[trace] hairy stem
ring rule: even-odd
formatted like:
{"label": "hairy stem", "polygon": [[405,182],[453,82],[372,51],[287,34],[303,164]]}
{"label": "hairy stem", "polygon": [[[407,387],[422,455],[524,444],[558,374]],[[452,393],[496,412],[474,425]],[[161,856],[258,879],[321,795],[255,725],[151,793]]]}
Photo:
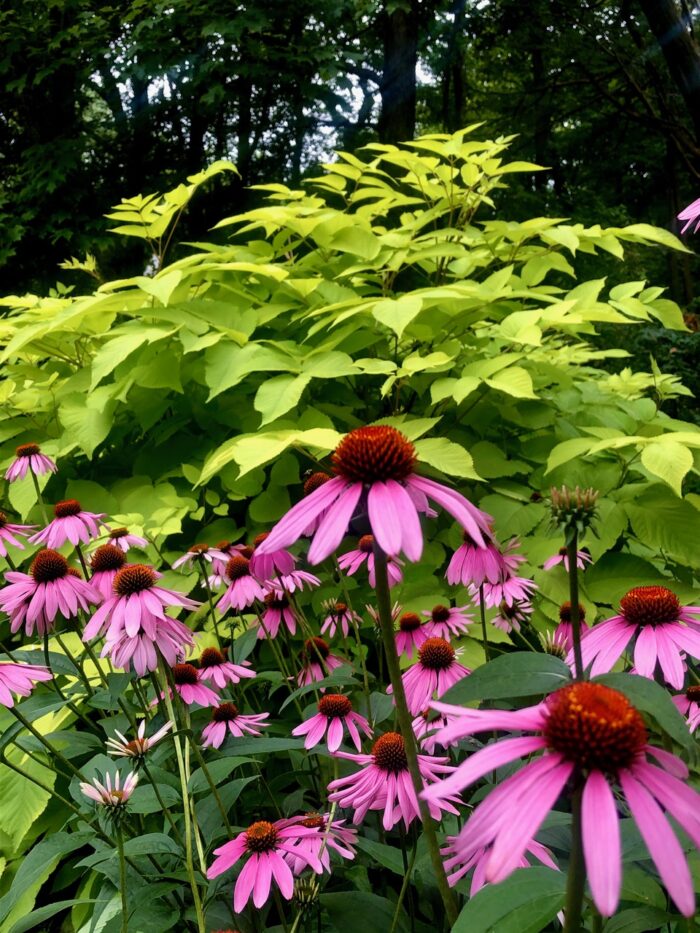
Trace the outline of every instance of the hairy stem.
{"label": "hairy stem", "polygon": [[31,468],[30,471],[37,496],[45,526],[49,524],[49,518],[38,481],[37,477]]}
{"label": "hairy stem", "polygon": [[482,583],[479,588],[479,605],[482,630],[482,639],[485,658],[486,663],[490,661],[490,651],[488,639],[484,597],[484,588]]}
{"label": "hairy stem", "polygon": [[582,823],[581,819],[582,797],[582,787],[580,781],[572,796],[572,824],[571,828],[572,842],[566,888],[564,933],[581,933],[581,919],[585,882],[585,871],[582,841]]}
{"label": "hairy stem", "polygon": [[577,528],[569,528],[567,537],[571,537],[566,543],[568,566],[570,605],[570,613],[572,628],[572,635],[575,669],[575,680],[582,680],[584,671],[581,648],[581,624],[579,608],[578,572],[577,559],[578,542],[577,537]]}
{"label": "hairy stem", "polygon": [[122,933],[128,933],[128,908],[127,897],[126,866],[124,852],[123,834],[121,827],[117,827],[116,834],[117,845],[119,860],[119,883],[122,909],[121,920],[121,927]]}

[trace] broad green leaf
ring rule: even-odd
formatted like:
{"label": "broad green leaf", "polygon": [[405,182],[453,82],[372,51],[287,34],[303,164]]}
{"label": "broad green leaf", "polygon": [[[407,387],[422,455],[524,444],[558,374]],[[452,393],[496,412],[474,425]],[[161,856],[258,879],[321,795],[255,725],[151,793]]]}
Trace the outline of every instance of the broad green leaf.
{"label": "broad green leaf", "polygon": [[545,928],[556,915],[563,905],[566,887],[566,874],[546,868],[531,867],[517,870],[503,881],[497,884],[487,884],[465,905],[452,929],[452,933],[523,933],[538,933]]}
{"label": "broad green leaf", "polygon": [[655,566],[637,555],[621,552],[608,552],[599,559],[585,572],[582,582],[588,595],[594,602],[617,607],[619,601],[631,588],[641,585],[655,585],[669,582]]}
{"label": "broad green leaf", "polygon": [[[395,910],[395,904],[385,898],[370,892],[353,890],[353,891],[321,894],[320,899],[321,904],[330,917],[334,930],[338,933],[355,933],[359,930],[370,931],[389,931],[392,927]],[[408,929],[408,918],[402,910],[396,930],[407,933]]]}
{"label": "broad green leaf", "polygon": [[271,344],[250,343],[242,347],[230,342],[221,342],[206,351],[205,360],[205,377],[210,390],[209,402],[222,392],[239,384],[249,373],[282,371],[297,373],[300,367],[298,361],[287,352]]}
{"label": "broad green leaf", "polygon": [[374,862],[387,868],[394,873],[401,876],[405,875],[402,855],[399,849],[394,846],[392,846],[374,841],[364,836],[358,836],[357,843],[357,847],[362,851],[368,854]]}
{"label": "broad green leaf", "polygon": [[641,456],[641,462],[646,469],[669,485],[679,497],[682,493],[682,481],[693,466],[693,455],[688,448],[676,442],[664,439],[658,442],[649,444],[642,449]]}
{"label": "broad green leaf", "polygon": [[167,306],[173,292],[182,279],[182,272],[178,270],[173,270],[160,274],[153,278],[139,277],[137,281],[139,288],[143,291],[159,300],[163,306]]}
{"label": "broad green leaf", "polygon": [[623,503],[635,535],[646,545],[659,550],[686,565],[692,567],[700,567],[700,550],[697,545],[700,538],[700,512],[687,501],[671,497],[671,492],[665,492],[665,487],[657,487],[632,502]]}
{"label": "broad green leaf", "polygon": [[605,933],[648,933],[655,930],[662,930],[668,922],[672,920],[671,916],[661,909],[653,907],[642,907],[623,910],[608,920],[605,926]]}
{"label": "broad green leaf", "polygon": [[164,338],[173,332],[172,328],[167,329],[154,327],[143,327],[140,323],[123,329],[122,333],[105,343],[95,355],[92,362],[92,372],[91,391],[122,362],[132,353],[143,346]]}
{"label": "broad green leaf", "polygon": [[537,397],[533,390],[533,386],[531,377],[528,371],[518,366],[511,366],[486,379],[486,383],[493,388],[497,389],[517,398],[529,398],[533,399]]}
{"label": "broad green leaf", "polygon": [[650,714],[664,731],[676,742],[690,752],[696,751],[696,744],[688,728],[686,721],[672,701],[669,692],[654,681],[637,675],[625,673],[611,673],[593,678],[597,682],[601,682],[625,694],[632,704],[643,712]]}
{"label": "broad green leaf", "polygon": [[112,426],[112,415],[116,407],[116,402],[112,400],[101,403],[97,396],[90,397],[86,403],[84,397],[76,394],[71,394],[64,399],[59,408],[58,415],[60,421],[67,433],[66,437],[68,441],[77,444],[90,459],[94,451],[107,437]]}
{"label": "broad green leaf", "polygon": [[572,438],[556,445],[550,453],[547,463],[546,473],[549,473],[557,467],[571,460],[584,455],[588,453],[593,445],[592,438]]}
{"label": "broad green leaf", "polygon": [[481,479],[475,469],[471,455],[462,447],[458,444],[445,438],[427,438],[416,441],[414,445],[420,461],[425,462],[448,475],[477,480]]}
{"label": "broad green leaf", "polygon": [[284,430],[252,435],[242,435],[226,442],[213,452],[205,463],[197,485],[204,484],[232,461],[239,464],[241,476],[279,456],[282,452],[292,445],[325,451],[333,450],[341,440],[341,436],[338,432],[324,428],[315,428],[305,431]]}
{"label": "broad green leaf", "polygon": [[253,407],[262,414],[261,426],[275,420],[297,405],[305,389],[311,381],[311,375],[292,376],[288,375],[281,375],[269,379],[260,386],[254,400]]}
{"label": "broad green leaf", "polygon": [[457,705],[479,700],[502,699],[547,694],[563,686],[571,681],[571,673],[568,667],[561,659],[544,653],[534,652],[515,652],[505,654],[474,670],[469,677],[464,678],[452,687],[440,700]]}
{"label": "broad green leaf", "polygon": [[379,322],[390,328],[400,339],[405,329],[417,316],[421,311],[423,302],[419,296],[405,295],[397,299],[384,299],[375,305],[372,312],[374,318]]}

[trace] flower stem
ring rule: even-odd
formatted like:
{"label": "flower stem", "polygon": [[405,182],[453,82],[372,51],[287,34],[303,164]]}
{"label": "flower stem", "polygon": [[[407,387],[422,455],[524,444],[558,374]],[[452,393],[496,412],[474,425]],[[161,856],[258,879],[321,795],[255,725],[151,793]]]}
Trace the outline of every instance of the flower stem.
{"label": "flower stem", "polygon": [[35,489],[37,494],[38,502],[40,506],[45,526],[49,525],[49,518],[38,481],[37,477],[31,468],[30,471]]}
{"label": "flower stem", "polygon": [[169,809],[165,803],[161,794],[157,783],[151,773],[144,759],[141,763],[141,767],[153,789],[156,797],[166,818],[168,821],[175,835],[176,839],[183,849],[185,848],[185,843]]}
{"label": "flower stem", "polygon": [[582,802],[582,787],[580,782],[572,794],[572,820],[571,831],[572,841],[566,889],[564,933],[581,933],[581,915],[584,896],[585,878],[585,869],[582,842],[582,822],[581,818]]}
{"label": "flower stem", "polygon": [[367,705],[367,712],[368,718],[372,718],[371,699],[368,674],[365,657],[365,650],[362,642],[358,623],[357,623],[348,591],[346,578],[341,569],[337,557],[334,556],[335,567],[340,580],[345,602],[352,614],[351,619],[351,625],[357,646],[358,657],[361,668],[363,679],[363,688]]}
{"label": "flower stem", "polygon": [[490,651],[487,632],[487,626],[485,608],[483,583],[479,587],[479,605],[482,630],[482,639],[485,658],[486,663],[490,661]]}
{"label": "flower stem", "polygon": [[423,782],[420,772],[416,745],[411,716],[408,710],[395,643],[392,619],[386,555],[375,543],[374,547],[377,607],[389,675],[392,686],[399,728],[403,739],[408,768],[417,798],[423,828],[438,889],[443,902],[450,927],[454,926],[458,917],[458,909],[447,880],[439,849],[435,825],[425,801],[420,796],[423,789]]}
{"label": "flower stem", "polygon": [[203,581],[203,585],[206,591],[207,595],[211,619],[220,649],[224,645],[218,625],[213,598],[213,595],[209,581],[205,562],[203,557],[198,556],[197,560]]}
{"label": "flower stem", "polygon": [[126,866],[124,854],[123,834],[121,827],[117,827],[116,836],[119,860],[119,882],[122,908],[121,925],[122,933],[128,933],[128,910],[127,897],[126,874]]}
{"label": "flower stem", "polygon": [[205,760],[198,747],[194,736],[188,722],[187,731],[188,736],[191,740],[191,747],[206,779],[221,815],[226,829],[230,836],[234,835],[229,821],[227,813],[218,790],[208,768]]}
{"label": "flower stem", "polygon": [[77,777],[82,781],[87,781],[85,775],[78,769],[60,752],[44,738],[16,707],[11,707],[10,711],[22,724],[44,747],[59,762],[72,774]]}
{"label": "flower stem", "polygon": [[7,563],[9,567],[12,571],[16,570],[16,566],[12,560],[9,554],[10,553],[7,553],[4,558]]}
{"label": "flower stem", "polygon": [[90,573],[89,573],[86,561],[79,543],[76,543],[75,547],[81,566],[83,570],[85,580],[88,581],[90,580]]}
{"label": "flower stem", "polygon": [[575,667],[575,680],[582,680],[584,671],[581,648],[581,624],[579,608],[579,600],[577,554],[578,549],[577,530],[574,525],[568,529],[566,548],[567,552],[570,602],[570,614],[572,629],[572,637]]}
{"label": "flower stem", "polygon": [[[416,858],[417,850],[417,835],[414,839],[410,860],[406,861],[405,846],[405,836],[402,830],[402,853],[404,861],[404,877],[397,901],[391,927],[388,933],[395,933],[400,918],[401,908],[408,889]],[[411,910],[411,930],[414,930],[414,922],[413,913]]]}

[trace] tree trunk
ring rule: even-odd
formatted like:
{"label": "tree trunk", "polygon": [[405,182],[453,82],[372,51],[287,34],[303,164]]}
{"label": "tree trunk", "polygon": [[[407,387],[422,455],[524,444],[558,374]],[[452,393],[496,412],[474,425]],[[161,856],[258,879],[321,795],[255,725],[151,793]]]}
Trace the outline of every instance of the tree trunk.
{"label": "tree trunk", "polygon": [[389,12],[385,10],[381,15],[380,22],[384,53],[383,73],[380,87],[381,107],[378,129],[381,142],[390,143],[412,139],[415,134],[416,110],[416,77],[418,34],[418,12],[415,0],[411,0],[410,9],[396,8]]}

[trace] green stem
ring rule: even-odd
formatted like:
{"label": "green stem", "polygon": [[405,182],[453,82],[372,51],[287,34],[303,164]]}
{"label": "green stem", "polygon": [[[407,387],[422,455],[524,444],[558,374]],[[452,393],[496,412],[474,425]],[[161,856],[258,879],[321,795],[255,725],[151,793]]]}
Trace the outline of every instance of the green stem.
{"label": "green stem", "polygon": [[[94,692],[91,686],[82,666],[73,656],[61,638],[59,633],[55,632],[54,636],[66,656],[72,663],[80,679],[85,686],[89,696],[92,697]],[[48,634],[45,637],[45,655],[47,666],[49,665],[48,650]]]}
{"label": "green stem", "polygon": [[83,570],[85,580],[89,582],[90,575],[82,550],[79,543],[76,543],[75,547],[81,566]]}
{"label": "green stem", "polygon": [[582,787],[580,781],[572,795],[572,823],[571,827],[572,841],[566,888],[564,933],[578,933],[582,930],[581,919],[585,882],[585,872],[582,842],[582,823],[581,819],[582,797]]}
{"label": "green stem", "polygon": [[41,490],[38,483],[38,479],[34,473],[30,468],[30,471],[40,507],[45,526],[49,525],[49,520],[48,515],[43,498]]}
{"label": "green stem", "polygon": [[174,833],[178,842],[184,849],[185,845],[184,841],[171,813],[164,801],[161,794],[157,783],[153,777],[144,759],[141,763],[141,767],[153,789],[160,806]]}
{"label": "green stem", "polygon": [[487,627],[485,607],[484,596],[484,588],[482,583],[479,587],[479,604],[482,632],[482,639],[486,663],[490,661],[490,651],[487,632]]}
{"label": "green stem", "polygon": [[287,925],[282,902],[278,889],[274,880],[273,881],[273,894],[282,927],[283,927],[284,933],[289,933],[289,929]]}
{"label": "green stem", "polygon": [[82,781],[86,782],[88,778],[78,769],[41,735],[16,707],[11,707],[10,711],[22,724],[46,749],[58,761],[72,774],[77,777]]}
{"label": "green stem", "polygon": [[357,646],[359,660],[363,677],[363,688],[367,705],[367,712],[368,718],[371,718],[371,699],[368,674],[365,659],[365,653],[359,630],[359,626],[355,620],[355,616],[347,587],[346,577],[342,572],[337,557],[334,556],[334,562],[341,584],[343,594],[348,610],[352,613],[351,618],[351,625]]}
{"label": "green stem", "polygon": [[209,582],[204,557],[198,556],[197,560],[203,581],[203,585],[206,591],[208,600],[210,613],[213,625],[220,649],[223,644],[222,638],[219,629],[215,609],[212,591]]}
{"label": "green stem", "polygon": [[121,827],[117,827],[116,834],[117,844],[119,859],[119,881],[122,907],[121,926],[122,933],[128,933],[128,912],[127,895],[126,872],[126,866],[124,852],[123,836]]}
{"label": "green stem", "polygon": [[8,552],[5,556],[5,559],[7,563],[12,571],[16,570],[16,566],[12,560]]}
{"label": "green stem", "polygon": [[435,825],[428,808],[421,796],[423,786],[411,717],[407,705],[396,647],[391,612],[391,605],[386,556],[375,542],[374,550],[377,606],[389,675],[392,686],[399,728],[403,739],[408,768],[414,786],[427,845],[438,889],[443,902],[450,927],[454,926],[458,917],[458,909],[446,876],[440,853]]}
{"label": "green stem", "polygon": [[227,813],[222,800],[208,768],[206,762],[197,745],[192,732],[188,728],[188,735],[191,740],[191,747],[206,779],[222,817],[226,829],[230,836],[234,835],[229,821]]}
{"label": "green stem", "polygon": [[577,530],[575,526],[568,529],[567,537],[571,537],[566,543],[568,566],[570,605],[570,613],[572,628],[572,637],[575,668],[575,680],[583,680],[584,670],[581,648],[581,624],[579,608],[578,572],[577,559],[578,542]]}
{"label": "green stem", "polygon": [[[410,859],[407,864],[405,857],[405,851],[402,846],[402,852],[404,855],[404,877],[397,902],[389,933],[395,933],[399,922],[402,904],[408,890],[412,873],[416,858],[417,852],[417,835],[415,836]],[[413,917],[411,913],[411,930],[414,926]]]}

